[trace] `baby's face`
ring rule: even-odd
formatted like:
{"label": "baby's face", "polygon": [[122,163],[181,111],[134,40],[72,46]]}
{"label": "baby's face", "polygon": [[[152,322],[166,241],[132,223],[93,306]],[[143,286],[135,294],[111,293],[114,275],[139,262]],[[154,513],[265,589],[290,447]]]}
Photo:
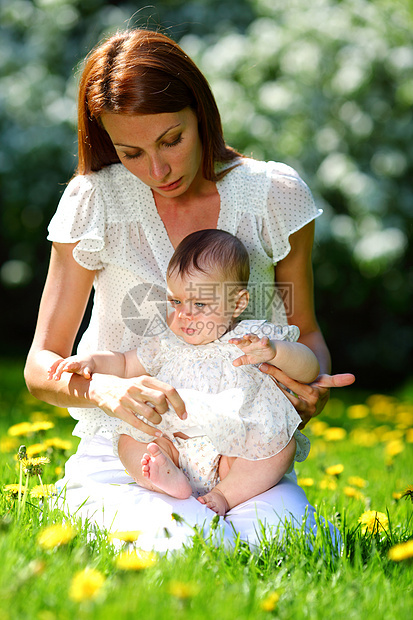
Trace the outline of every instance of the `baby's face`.
{"label": "baby's face", "polygon": [[227,332],[232,323],[238,297],[239,285],[226,282],[220,276],[196,272],[194,276],[183,277],[172,275],[167,279],[168,293],[168,314],[167,321],[171,331],[186,342],[195,345],[207,344],[217,339]]}

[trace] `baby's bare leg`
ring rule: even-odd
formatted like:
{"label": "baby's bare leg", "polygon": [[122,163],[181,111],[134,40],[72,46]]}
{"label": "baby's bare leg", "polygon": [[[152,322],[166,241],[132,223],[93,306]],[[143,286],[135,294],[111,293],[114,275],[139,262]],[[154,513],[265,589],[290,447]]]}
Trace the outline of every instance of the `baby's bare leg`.
{"label": "baby's bare leg", "polygon": [[197,500],[206,505],[218,514],[223,515],[235,506],[275,486],[287,472],[294,459],[296,448],[296,443],[293,437],[288,445],[276,455],[262,460],[252,461],[241,458],[221,457],[218,471],[221,479],[217,486],[208,493]]}
{"label": "baby's bare leg", "polygon": [[179,460],[179,454],[172,442],[163,437],[159,438],[148,444],[137,441],[127,435],[120,435],[118,449],[120,459],[128,472],[139,485],[148,489],[167,494],[180,499],[186,499],[191,495],[192,491],[188,480],[178,466]]}

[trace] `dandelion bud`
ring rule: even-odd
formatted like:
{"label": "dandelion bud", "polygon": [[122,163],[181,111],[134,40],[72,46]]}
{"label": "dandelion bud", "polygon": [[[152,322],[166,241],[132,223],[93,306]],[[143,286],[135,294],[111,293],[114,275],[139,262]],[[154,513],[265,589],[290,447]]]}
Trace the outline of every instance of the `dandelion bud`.
{"label": "dandelion bud", "polygon": [[27,458],[27,452],[26,447],[25,445],[21,445],[19,448],[17,458],[18,456],[18,460],[23,460]]}

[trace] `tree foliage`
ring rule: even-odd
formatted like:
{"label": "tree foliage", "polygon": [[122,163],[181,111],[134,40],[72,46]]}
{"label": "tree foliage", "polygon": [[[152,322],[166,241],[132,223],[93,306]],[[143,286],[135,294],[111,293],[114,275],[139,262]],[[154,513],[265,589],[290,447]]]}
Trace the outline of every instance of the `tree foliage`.
{"label": "tree foliage", "polygon": [[2,310],[9,327],[4,349],[25,351],[30,341],[48,258],[45,229],[60,196],[75,167],[75,135],[76,66],[102,35],[127,26],[160,27],[180,43],[207,75],[221,110],[227,142],[253,157],[283,161],[295,167],[311,187],[325,215],[317,222],[317,236],[314,254],[317,312],[335,361],[335,370],[353,370],[365,385],[378,387],[384,382],[402,382],[407,376],[413,341],[413,330],[410,319],[413,287],[412,250],[407,243],[413,215],[411,183],[413,155],[413,50],[411,43],[413,12],[410,3],[399,0],[316,0],[310,3],[305,0],[244,0],[237,3],[235,12],[232,0],[165,0],[149,7],[130,2],[105,2],[101,0],[3,0],[0,5],[0,58],[0,178],[2,198],[0,256],[2,289],[7,301]]}

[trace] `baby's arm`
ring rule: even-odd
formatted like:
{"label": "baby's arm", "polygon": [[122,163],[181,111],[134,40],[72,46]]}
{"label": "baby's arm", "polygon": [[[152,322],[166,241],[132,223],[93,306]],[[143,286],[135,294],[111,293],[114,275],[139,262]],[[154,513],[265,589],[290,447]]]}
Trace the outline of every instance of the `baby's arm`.
{"label": "baby's arm", "polygon": [[265,362],[273,365],[280,369],[293,379],[305,383],[311,383],[318,375],[320,370],[318,361],[314,353],[307,347],[300,343],[281,340],[270,340],[266,337],[260,338],[254,334],[248,334],[240,338],[234,338],[228,341],[231,344],[235,344],[245,353],[233,362],[233,366],[239,366],[247,364],[259,364]]}
{"label": "baby's arm", "polygon": [[141,376],[147,373],[137,357],[136,350],[132,350],[125,353],[109,351],[100,351],[85,356],[77,355],[62,359],[57,360],[49,369],[49,379],[59,380],[63,372],[67,372],[82,375],[85,379],[90,379],[93,373],[106,374],[126,378]]}

